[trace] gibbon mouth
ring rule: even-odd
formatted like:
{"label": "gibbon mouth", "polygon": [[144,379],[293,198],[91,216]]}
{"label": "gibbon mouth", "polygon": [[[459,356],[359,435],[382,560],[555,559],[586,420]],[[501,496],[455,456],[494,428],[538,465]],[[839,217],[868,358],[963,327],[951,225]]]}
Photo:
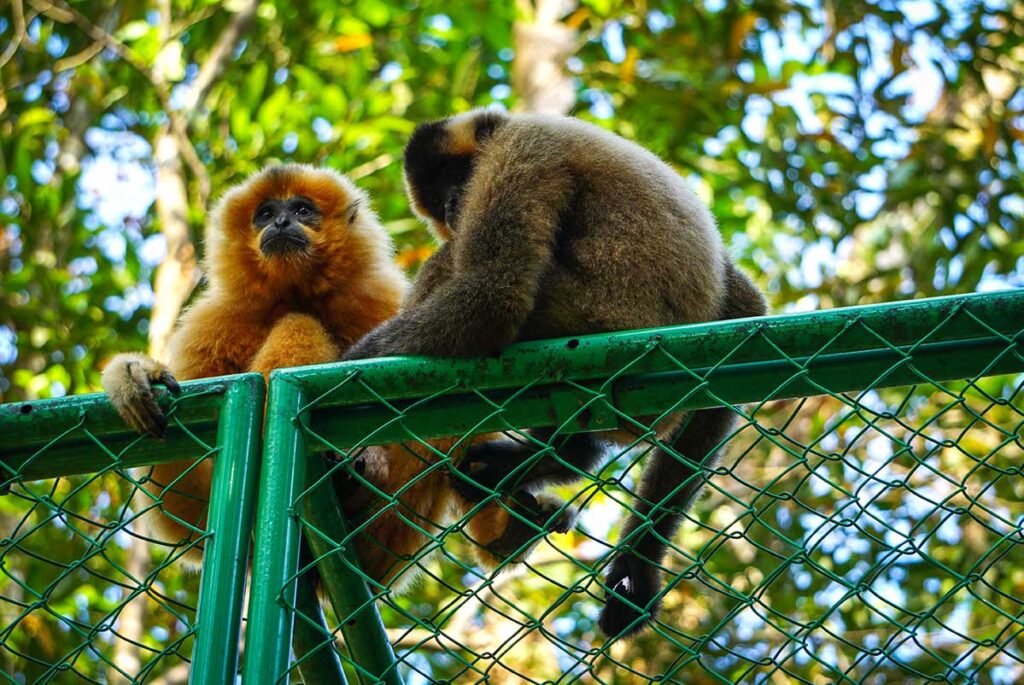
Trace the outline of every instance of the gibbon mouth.
{"label": "gibbon mouth", "polygon": [[268,257],[278,256],[306,251],[311,243],[301,234],[290,231],[268,231],[260,238],[260,248],[264,255]]}

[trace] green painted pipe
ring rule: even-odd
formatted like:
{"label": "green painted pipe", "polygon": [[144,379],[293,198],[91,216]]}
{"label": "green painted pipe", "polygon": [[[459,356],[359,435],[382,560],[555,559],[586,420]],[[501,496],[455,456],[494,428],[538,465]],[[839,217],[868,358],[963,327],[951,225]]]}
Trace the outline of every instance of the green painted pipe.
{"label": "green painted pipe", "polygon": [[214,460],[214,473],[207,527],[210,535],[204,546],[204,556],[197,613],[196,635],[189,681],[192,685],[218,685],[233,682],[238,671],[238,656],[253,510],[261,443],[261,414],[264,404],[265,387],[262,375],[253,373],[237,377],[227,389],[220,414],[218,437],[218,453]]}
{"label": "green painted pipe", "polygon": [[317,560],[316,568],[325,591],[339,620],[347,648],[355,665],[360,682],[366,685],[381,683],[388,685],[402,685],[402,678],[398,672],[395,657],[385,628],[374,603],[374,598],[358,568],[358,560],[353,542],[339,548],[338,542],[347,539],[349,531],[322,458],[313,458],[307,466],[307,482],[312,486],[303,497],[303,517],[306,524],[306,539]]}
{"label": "green painted pipe", "polygon": [[296,602],[296,611],[303,615],[296,618],[294,629],[293,646],[303,683],[307,685],[347,685],[347,680],[339,658],[334,646],[334,637],[327,624],[313,586],[307,582],[299,582],[297,587]]}
{"label": "green painted pipe", "polygon": [[983,339],[943,343],[916,349],[912,364],[903,364],[901,354],[885,348],[794,360],[807,366],[803,372],[791,361],[777,359],[719,366],[709,376],[706,388],[697,392],[708,367],[625,376],[616,381],[538,385],[526,391],[489,391],[484,399],[477,393],[447,395],[423,402],[391,402],[403,414],[399,421],[394,410],[381,406],[317,409],[312,412],[312,431],[338,448],[495,431],[562,425],[564,433],[607,430],[617,427],[620,413],[633,417],[660,413],[667,408],[696,409],[719,405],[722,401],[738,404],[894,386],[1024,371],[1024,360],[1010,353],[1004,340]]}
{"label": "green painted pipe", "polygon": [[[1024,290],[1002,293],[918,301],[890,306],[857,307],[817,313],[578,338],[578,345],[558,341],[519,344],[497,360],[432,360],[404,358],[368,362],[356,368],[341,364],[317,370],[309,367],[287,371],[290,378],[303,385],[310,397],[318,397],[309,410],[312,431],[338,448],[531,427],[563,425],[566,433],[616,428],[619,413],[634,417],[669,409],[703,408],[725,402],[744,403],[1006,373],[1024,371]],[[410,386],[407,395],[396,395],[404,381]],[[421,377],[416,370],[429,367],[435,370]],[[368,387],[388,402],[372,399]]]}
{"label": "green painted pipe", "polygon": [[[217,437],[217,418],[223,395],[232,384],[245,381],[245,374],[183,382],[181,395],[177,399],[159,387],[156,391],[158,402],[167,413],[173,404],[172,420],[164,439],[157,440],[142,436],[127,426],[102,393],[0,405],[0,481],[16,477],[22,480],[33,480],[100,471],[114,464],[124,467],[133,467],[204,456],[204,446],[212,449]],[[176,426],[179,421],[187,427],[187,431]]]}
{"label": "green painted pipe", "polygon": [[813,312],[521,343],[511,346],[497,358],[458,360],[409,357],[376,359],[290,369],[287,375],[300,384],[319,408],[377,403],[381,398],[411,400],[470,387],[478,391],[524,387],[530,383],[570,379],[577,381],[604,379],[615,373],[641,374],[678,368],[672,358],[696,368],[780,358],[780,350],[791,357],[808,357],[824,351],[835,353],[883,348],[879,335],[894,346],[911,346],[921,343],[971,339],[1000,334],[1012,337],[1020,334],[1024,317],[1024,289],[999,292],[925,299]]}
{"label": "green painted pipe", "polygon": [[251,575],[251,587],[242,680],[248,685],[265,685],[287,681],[297,584],[300,537],[299,513],[294,505],[304,486],[307,454],[302,431],[295,424],[305,400],[300,388],[276,371],[271,376],[265,418],[265,439],[254,534],[255,546]]}

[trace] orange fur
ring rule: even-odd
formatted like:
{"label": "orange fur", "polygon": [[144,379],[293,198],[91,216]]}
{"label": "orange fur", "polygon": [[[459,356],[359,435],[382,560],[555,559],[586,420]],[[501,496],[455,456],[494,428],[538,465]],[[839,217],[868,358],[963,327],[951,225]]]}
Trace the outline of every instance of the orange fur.
{"label": "orange fur", "polygon": [[[336,361],[343,349],[397,312],[408,285],[404,276],[393,262],[391,241],[368,205],[367,197],[345,178],[328,170],[293,165],[267,169],[227,193],[215,208],[205,236],[207,288],[181,317],[169,345],[169,369],[180,380],[252,371],[269,376],[272,369]],[[464,445],[454,450],[454,438],[425,444],[403,444],[369,448],[365,455],[367,479],[394,499],[376,500],[365,487],[343,504],[345,511],[362,530],[356,544],[366,573],[386,585],[428,552],[429,535],[441,533],[454,516],[479,509],[466,525],[471,539],[485,545],[501,537],[510,525],[521,523],[509,517],[502,504],[494,502],[483,505],[463,500],[451,488],[437,452],[460,456]],[[156,519],[163,538],[194,545],[185,555],[186,562],[198,563],[202,546],[196,543],[204,530],[213,465],[206,459],[201,462],[177,462],[154,466],[150,475],[167,515]],[[318,231],[305,229],[312,246],[308,257],[266,258],[259,249],[259,234],[253,227],[253,213],[266,197],[286,198],[295,195],[309,197],[320,207],[324,220]],[[503,560],[481,548],[477,555],[481,563],[490,567]],[[354,222],[348,223],[354,203],[359,205]]]}
{"label": "orange fur", "polygon": [[450,121],[444,148],[446,153],[457,155],[473,155],[478,153],[479,147],[475,126],[475,120],[470,116],[463,115],[459,117],[453,117]]}
{"label": "orange fur", "polygon": [[[449,524],[465,520],[465,532],[478,563],[490,569],[509,561],[509,556],[489,550],[488,546],[515,529],[534,539],[539,528],[522,528],[527,525],[508,514],[508,502],[491,501],[483,504],[464,499],[450,487],[448,471],[441,465],[446,461],[457,462],[471,443],[495,439],[497,434],[475,436],[472,441],[456,445],[456,438],[433,440],[428,443],[402,443],[369,448],[363,456],[367,465],[366,476],[383,495],[378,495],[365,488],[342,504],[353,529],[358,529],[357,546],[363,571],[377,582],[394,590],[402,588],[415,574],[406,572],[438,551],[441,534],[447,534]],[[529,550],[518,553],[515,561],[521,560]]]}
{"label": "orange fur", "polygon": [[[252,371],[268,374],[276,368],[336,361],[341,350],[396,312],[408,286],[404,275],[393,262],[392,245],[368,203],[367,196],[343,176],[325,169],[291,165],[266,169],[226,194],[213,211],[205,236],[207,288],[180,318],[168,346],[169,369],[180,380]],[[193,541],[204,527],[213,468],[209,460],[198,463],[178,462],[154,466],[150,479],[159,487],[166,516],[160,517],[158,527],[171,540]],[[266,258],[259,249],[259,233],[253,227],[253,215],[258,204],[267,197],[287,197],[301,194],[313,200],[320,208],[324,219],[318,231],[305,229],[313,249],[304,257]],[[353,222],[348,221],[353,205],[359,205]],[[186,555],[193,563],[199,559],[196,551]]]}

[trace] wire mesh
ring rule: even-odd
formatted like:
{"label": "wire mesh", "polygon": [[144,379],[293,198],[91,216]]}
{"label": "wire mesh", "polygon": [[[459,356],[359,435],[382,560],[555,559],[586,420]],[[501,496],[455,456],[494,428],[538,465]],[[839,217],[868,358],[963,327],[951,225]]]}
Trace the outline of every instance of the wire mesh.
{"label": "wire mesh", "polygon": [[[1020,682],[1024,677],[1024,503],[1020,466],[1024,450],[1024,297],[1017,292],[519,345],[497,361],[390,360],[291,371],[272,382],[290,384],[290,404],[274,417],[295,449],[290,473],[265,470],[263,484],[298,477],[281,506],[309,542],[273,580],[255,576],[253,592],[271,595],[285,618],[318,630],[317,648],[336,642],[346,674],[359,682],[755,683]],[[597,615],[609,591],[605,578],[611,559],[632,543],[622,537],[621,520],[632,510],[653,520],[659,503],[639,508],[638,477],[644,457],[656,445],[691,467],[696,464],[659,437],[658,424],[686,410],[722,405],[737,417],[717,464],[697,464],[706,493],[686,515],[662,568],[662,606],[650,629],[629,640],[601,634]],[[451,492],[466,446],[497,435],[534,444],[539,453],[518,474],[545,458],[563,459],[566,435],[615,428],[620,438],[606,447],[605,463],[552,490],[562,503],[538,516],[502,486],[468,503]],[[299,648],[268,677],[246,670],[253,682],[303,681],[306,654]],[[323,620],[296,599],[296,590],[320,576],[330,598]],[[379,606],[387,637],[376,643],[365,619],[373,598]],[[547,532],[570,506],[581,511],[569,533]],[[323,512],[337,510],[337,497],[348,523],[323,521]],[[307,450],[315,459],[296,477]],[[525,429],[553,426],[551,437]]]}
{"label": "wire mesh", "polygon": [[[523,344],[490,361],[381,360],[275,372],[269,388],[243,677],[248,682],[506,682],[853,683],[899,682],[1014,683],[1024,678],[1020,633],[1024,625],[1024,481],[1019,470],[1024,450],[1024,294],[1011,292]],[[173,421],[165,442],[130,436],[100,396],[0,406],[0,465],[7,494],[0,497],[0,666],[8,682],[229,682],[235,678],[263,397],[262,377],[252,375],[190,383],[183,398],[164,403]],[[621,527],[625,513],[640,513],[642,531],[667,508],[638,492],[640,465],[657,446],[706,484],[704,497],[685,515],[662,566],[661,608],[650,629],[629,640],[603,635],[597,626],[610,562],[635,539]],[[153,483],[153,465],[184,459],[195,469],[215,467],[209,519],[188,542],[155,537],[141,522],[159,513],[174,483]],[[702,465],[667,441],[662,426],[709,407],[722,407],[737,419],[722,441],[723,459]],[[481,483],[484,496],[465,496],[474,472],[459,471],[467,447],[495,437],[532,444],[535,452],[501,483]],[[576,469],[566,483],[526,499],[513,483],[545,460],[568,462],[567,439],[589,433],[605,441],[603,466]],[[182,556],[199,544],[205,548],[202,581],[182,571]]]}
{"label": "wire mesh", "polygon": [[[202,600],[217,616],[197,620],[200,576],[185,566],[184,559],[205,547],[207,562],[231,548],[247,550],[254,480],[243,465],[258,445],[263,378],[249,376],[187,384],[181,397],[163,400],[170,424],[165,441],[130,434],[100,395],[0,406],[0,454],[4,495],[0,499],[3,538],[0,542],[0,674],[5,683],[184,683],[204,670],[191,667],[193,651],[201,641],[226,645],[217,664],[207,657],[208,666],[236,665],[245,559],[205,571],[204,583],[226,585],[215,589],[223,598]],[[214,479],[213,499],[236,510],[240,526],[226,525],[229,518],[218,513],[189,528],[187,535],[171,535],[156,523],[171,516],[162,505],[178,491],[179,480],[158,476],[156,464],[179,459],[184,475],[208,468]],[[207,505],[206,493],[187,493]]]}

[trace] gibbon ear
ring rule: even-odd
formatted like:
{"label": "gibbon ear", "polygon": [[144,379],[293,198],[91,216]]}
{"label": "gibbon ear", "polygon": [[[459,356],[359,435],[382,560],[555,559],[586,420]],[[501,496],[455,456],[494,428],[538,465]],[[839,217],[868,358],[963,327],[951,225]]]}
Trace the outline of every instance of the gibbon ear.
{"label": "gibbon ear", "polygon": [[350,224],[355,220],[358,214],[360,207],[360,201],[355,199],[345,210],[345,214],[347,223]]}

